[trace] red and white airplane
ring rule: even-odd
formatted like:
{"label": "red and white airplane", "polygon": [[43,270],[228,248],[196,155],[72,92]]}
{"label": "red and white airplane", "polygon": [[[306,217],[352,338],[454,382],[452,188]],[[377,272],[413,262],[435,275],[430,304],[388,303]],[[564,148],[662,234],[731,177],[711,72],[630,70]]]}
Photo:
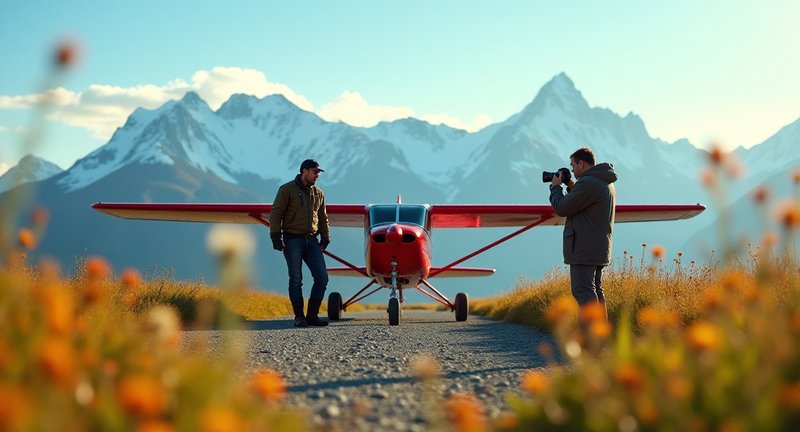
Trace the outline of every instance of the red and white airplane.
{"label": "red and white airplane", "polygon": [[[330,225],[334,227],[363,227],[365,239],[365,266],[356,266],[327,251],[323,253],[345,266],[327,269],[330,275],[366,277],[370,282],[345,302],[339,292],[330,293],[328,299],[328,318],[337,321],[348,307],[383,288],[390,289],[388,312],[390,325],[399,325],[404,298],[403,289],[414,288],[454,311],[456,321],[466,321],[468,314],[468,297],[466,293],[458,293],[452,302],[428,282],[431,278],[488,276],[494,273],[495,269],[458,266],[463,262],[536,226],[563,225],[566,218],[556,215],[550,205],[454,204],[406,204],[398,197],[397,203],[360,205],[328,204],[327,209]],[[110,203],[98,202],[91,207],[101,212],[126,219],[220,223],[244,223],[269,225],[270,204],[191,204],[159,203]],[[484,228],[489,227],[523,227],[444,266],[432,266],[431,232],[435,228]],[[701,213],[706,207],[698,205],[616,205],[616,219],[617,223],[688,219]],[[364,294],[373,284],[378,286]]]}

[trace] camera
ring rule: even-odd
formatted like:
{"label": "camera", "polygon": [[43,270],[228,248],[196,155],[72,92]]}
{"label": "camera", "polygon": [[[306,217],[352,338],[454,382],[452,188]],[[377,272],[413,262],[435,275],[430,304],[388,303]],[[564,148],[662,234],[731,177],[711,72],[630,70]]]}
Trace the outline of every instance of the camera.
{"label": "camera", "polygon": [[569,169],[565,167],[561,167],[558,171],[554,172],[550,172],[544,171],[542,174],[542,181],[545,183],[551,182],[554,176],[561,175],[561,179],[564,184],[569,184],[571,180],[571,174]]}

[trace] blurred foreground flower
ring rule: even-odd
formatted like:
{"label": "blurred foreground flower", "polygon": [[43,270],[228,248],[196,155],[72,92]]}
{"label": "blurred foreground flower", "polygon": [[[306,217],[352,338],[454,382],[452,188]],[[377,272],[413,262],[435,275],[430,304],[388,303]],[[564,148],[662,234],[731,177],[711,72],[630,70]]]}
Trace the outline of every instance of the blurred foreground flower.
{"label": "blurred foreground flower", "polygon": [[255,240],[249,231],[242,226],[230,224],[215,224],[209,231],[207,237],[207,246],[210,251],[224,261],[247,259],[251,257],[255,250]]}
{"label": "blurred foreground flower", "polygon": [[441,373],[441,365],[431,354],[423,353],[414,356],[410,362],[411,373],[418,379],[422,381],[426,381],[438,378]]}
{"label": "blurred foreground flower", "polygon": [[550,379],[548,375],[541,370],[535,369],[528,370],[523,373],[521,382],[521,386],[523,390],[532,395],[538,395],[544,392],[548,388]]}
{"label": "blurred foreground flower", "polygon": [[258,396],[269,402],[273,402],[282,400],[285,394],[287,386],[283,376],[278,372],[271,369],[261,369],[253,374],[251,380],[253,389]]}
{"label": "blurred foreground flower", "polygon": [[453,431],[458,432],[482,432],[488,430],[488,424],[481,403],[475,396],[468,394],[454,394],[445,402],[445,409]]}

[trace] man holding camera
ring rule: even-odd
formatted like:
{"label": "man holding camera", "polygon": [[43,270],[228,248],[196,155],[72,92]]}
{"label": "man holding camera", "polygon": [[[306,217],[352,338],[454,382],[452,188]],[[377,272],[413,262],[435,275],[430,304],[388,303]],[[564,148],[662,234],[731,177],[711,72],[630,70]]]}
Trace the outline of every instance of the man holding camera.
{"label": "man holding camera", "polygon": [[[315,186],[319,173],[324,171],[316,160],[307,159],[300,165],[300,173],[291,181],[281,186],[276,195],[270,216],[270,234],[274,249],[283,252],[288,267],[289,279],[288,291],[295,317],[294,327],[319,326],[327,326],[328,322],[319,318],[318,314],[328,282],[328,276],[323,254],[330,241],[330,230],[323,191]],[[302,262],[306,263],[314,280],[309,298],[307,314],[304,314],[304,300],[302,290]]]}
{"label": "man holding camera", "polygon": [[[550,188],[550,202],[557,215],[566,217],[563,238],[564,262],[570,266],[571,291],[578,304],[582,307],[592,302],[600,302],[605,309],[605,299],[602,287],[602,275],[603,267],[609,265],[611,257],[613,224],[615,219],[615,188],[613,183],[618,179],[610,163],[595,164],[595,157],[591,149],[585,147],[577,150],[570,157],[570,164],[576,180],[573,185],[569,177],[569,171],[564,167],[557,173],[553,173]],[[567,182],[567,194],[563,192],[562,185]]]}

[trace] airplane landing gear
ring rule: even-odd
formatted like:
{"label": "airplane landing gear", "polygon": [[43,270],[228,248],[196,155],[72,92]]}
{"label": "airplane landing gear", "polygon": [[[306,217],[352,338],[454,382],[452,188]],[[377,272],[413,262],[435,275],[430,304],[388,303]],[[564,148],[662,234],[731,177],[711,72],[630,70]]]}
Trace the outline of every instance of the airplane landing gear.
{"label": "airplane landing gear", "polygon": [[400,303],[398,298],[394,297],[390,298],[388,306],[389,322],[390,325],[399,325],[400,315]]}
{"label": "airplane landing gear", "polygon": [[340,293],[336,292],[332,292],[328,298],[328,316],[329,320],[341,320],[342,304],[342,297]]}
{"label": "airplane landing gear", "polygon": [[456,321],[466,321],[468,316],[469,308],[468,297],[466,293],[458,293],[455,298],[454,304],[455,308],[454,310],[455,314]]}

